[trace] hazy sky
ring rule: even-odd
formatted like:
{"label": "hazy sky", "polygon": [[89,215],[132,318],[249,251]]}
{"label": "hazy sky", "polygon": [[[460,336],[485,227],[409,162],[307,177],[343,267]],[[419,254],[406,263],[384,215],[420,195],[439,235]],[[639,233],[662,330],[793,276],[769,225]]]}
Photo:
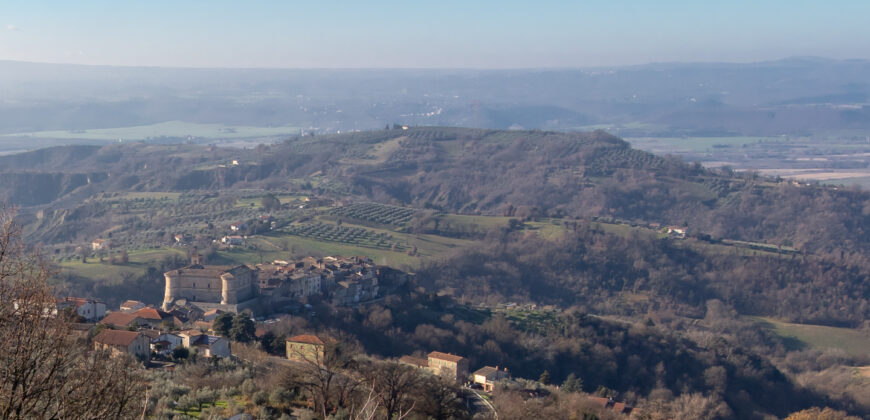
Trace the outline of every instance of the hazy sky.
{"label": "hazy sky", "polygon": [[355,1],[311,0],[0,0],[0,60],[126,65],[205,67],[465,67],[488,68],[601,66],[668,61],[756,61],[799,55],[813,55],[837,58],[870,58],[870,0],[803,1],[799,0],[622,0],[598,1],[382,0]]}

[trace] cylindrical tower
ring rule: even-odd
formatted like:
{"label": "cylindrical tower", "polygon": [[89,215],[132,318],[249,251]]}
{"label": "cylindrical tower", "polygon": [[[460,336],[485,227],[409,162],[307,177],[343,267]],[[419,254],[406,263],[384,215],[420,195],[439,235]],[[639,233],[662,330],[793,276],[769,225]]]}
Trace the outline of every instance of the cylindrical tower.
{"label": "cylindrical tower", "polygon": [[162,304],[163,309],[168,311],[175,299],[176,291],[176,287],[175,282],[171,276],[171,272],[166,272],[168,273],[164,273],[165,281],[165,292],[163,306]]}
{"label": "cylindrical tower", "polygon": [[221,288],[222,297],[221,304],[227,304],[234,303],[235,293],[232,289],[233,285],[233,277],[230,273],[226,273],[221,276]]}

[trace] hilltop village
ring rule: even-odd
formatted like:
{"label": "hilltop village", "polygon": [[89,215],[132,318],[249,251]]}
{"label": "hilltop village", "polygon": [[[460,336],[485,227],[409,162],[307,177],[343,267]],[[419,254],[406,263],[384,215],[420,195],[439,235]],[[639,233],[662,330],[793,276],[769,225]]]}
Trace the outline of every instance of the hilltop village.
{"label": "hilltop village", "polygon": [[[103,302],[93,299],[70,297],[57,299],[54,313],[75,320],[73,332],[97,350],[106,351],[114,357],[131,357],[151,371],[173,371],[191,360],[226,360],[231,366],[263,364],[264,350],[271,345],[266,361],[298,372],[330,372],[347,344],[328,334],[301,334],[284,338],[274,337],[255,320],[278,309],[291,310],[312,299],[324,299],[336,306],[364,304],[379,299],[381,279],[389,278],[388,284],[404,280],[404,274],[373,265],[370,259],[363,257],[308,257],[292,261],[274,261],[268,264],[228,266],[202,265],[198,254],[194,253],[190,266],[165,272],[165,298],[160,308],[135,300],[126,300],[115,310],[109,310]],[[497,386],[524,389],[526,380],[515,381],[507,367],[483,366],[471,371],[470,360],[461,355],[434,350],[422,357],[406,355],[391,361],[367,363],[394,363],[415,378],[436,378],[456,393],[454,402],[469,412],[490,419],[496,411],[488,400]],[[638,410],[608,398],[587,396],[584,404],[615,416],[627,416]],[[296,403],[303,409],[321,404],[316,397]],[[186,414],[191,405],[179,402],[170,408]],[[529,396],[543,397],[533,390]],[[353,375],[345,369],[341,375]]]}
{"label": "hilltop village", "polygon": [[312,297],[324,298],[336,305],[354,305],[378,299],[380,287],[379,279],[385,279],[391,284],[398,284],[405,281],[405,274],[385,267],[376,267],[368,257],[327,257],[321,258],[307,257],[297,261],[278,260],[268,264],[225,266],[200,264],[200,255],[194,253],[190,266],[165,272],[165,295],[162,307],[166,312],[175,308],[190,310],[218,310],[235,313],[248,309],[256,314],[287,312]]}

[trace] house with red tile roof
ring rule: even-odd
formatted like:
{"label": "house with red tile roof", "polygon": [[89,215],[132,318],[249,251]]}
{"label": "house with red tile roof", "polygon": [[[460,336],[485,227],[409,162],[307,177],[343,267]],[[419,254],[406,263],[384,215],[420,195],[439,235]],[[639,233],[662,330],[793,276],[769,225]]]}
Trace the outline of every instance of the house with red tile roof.
{"label": "house with red tile roof", "polygon": [[136,321],[136,317],[134,314],[122,312],[111,312],[98,323],[101,324],[105,324],[110,326],[114,328],[124,329],[134,324],[134,321]]}
{"label": "house with red tile roof", "polygon": [[150,346],[151,340],[146,335],[139,332],[105,329],[95,336],[93,341],[95,349],[109,351],[114,355],[127,354],[141,360],[150,360]]}
{"label": "house with red tile roof", "polygon": [[176,317],[171,314],[152,307],[147,307],[139,310],[132,314],[136,317],[136,322],[140,325],[149,325],[152,327],[159,327],[164,321],[169,322],[178,327],[180,327],[183,323]]}
{"label": "house with red tile roof", "polygon": [[297,335],[286,340],[286,354],[288,359],[303,362],[315,362],[319,363],[323,360],[325,348],[325,342],[318,337],[313,335]]}
{"label": "house with red tile roof", "polygon": [[630,414],[634,411],[634,407],[628,405],[624,402],[620,402],[616,401],[612,398],[599,397],[595,397],[589,396],[587,399],[603,408],[607,409],[611,409],[619,413],[626,414]]}
{"label": "house with red tile roof", "polygon": [[464,357],[448,353],[433,351],[428,354],[428,367],[434,374],[446,377],[460,383],[465,382],[469,374],[469,361]]}

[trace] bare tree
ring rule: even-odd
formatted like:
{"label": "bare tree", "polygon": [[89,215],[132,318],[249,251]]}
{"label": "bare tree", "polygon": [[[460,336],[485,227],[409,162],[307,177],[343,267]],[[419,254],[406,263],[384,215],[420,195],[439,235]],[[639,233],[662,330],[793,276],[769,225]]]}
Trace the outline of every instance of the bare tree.
{"label": "bare tree", "polygon": [[285,372],[283,383],[289,389],[298,388],[305,392],[314,401],[315,409],[324,419],[334,409],[345,406],[353,393],[359,386],[361,382],[354,377],[352,370],[356,365],[353,353],[349,346],[342,342],[330,341],[323,346],[323,351],[315,351],[299,350],[296,355],[297,362]]}
{"label": "bare tree", "polygon": [[14,212],[3,205],[0,209],[0,338],[0,419],[35,418],[130,418],[141,412],[145,388],[141,370],[130,358],[111,358],[106,352],[90,350],[86,337],[77,336],[70,326],[68,319],[57,315],[54,297],[47,282],[49,271],[46,264],[38,254],[28,249],[22,240],[20,228],[14,223]]}
{"label": "bare tree", "polygon": [[410,366],[393,361],[375,362],[366,368],[366,377],[372,383],[378,399],[380,403],[384,408],[387,420],[406,417],[413,409],[416,403],[412,396],[419,392],[418,386],[421,382],[417,370]]}

